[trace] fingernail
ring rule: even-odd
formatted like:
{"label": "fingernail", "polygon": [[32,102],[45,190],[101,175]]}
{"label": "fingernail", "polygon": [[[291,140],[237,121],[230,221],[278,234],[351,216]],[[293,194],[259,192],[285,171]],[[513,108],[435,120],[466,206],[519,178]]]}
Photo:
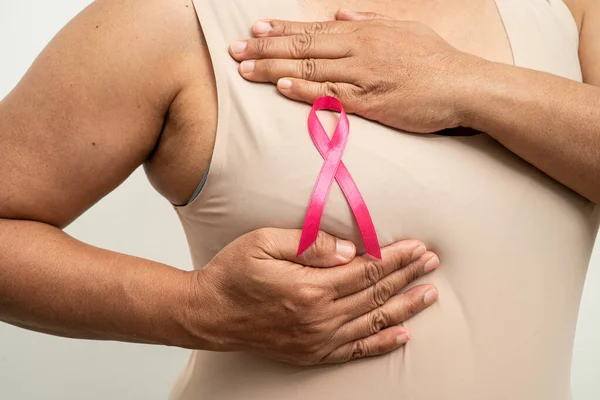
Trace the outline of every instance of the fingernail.
{"label": "fingernail", "polygon": [[281,79],[278,81],[278,85],[279,89],[281,89],[285,90],[290,89],[292,85],[292,81],[288,79]]}
{"label": "fingernail", "polygon": [[436,269],[440,264],[440,263],[439,259],[435,256],[434,256],[424,265],[424,269],[425,273],[428,273]]}
{"label": "fingernail", "polygon": [[337,239],[336,244],[336,253],[341,256],[345,259],[349,259],[353,256],[355,252],[355,248],[353,243],[345,240]]}
{"label": "fingernail", "polygon": [[254,71],[255,67],[255,62],[253,61],[243,61],[240,66],[240,69],[242,73],[250,73]]}
{"label": "fingernail", "polygon": [[430,289],[424,296],[424,302],[427,306],[431,305],[436,301],[438,297],[438,294],[436,290]]}
{"label": "fingernail", "polygon": [[402,345],[407,343],[410,339],[410,337],[408,333],[407,333],[397,336],[396,341],[397,345]]}
{"label": "fingernail", "polygon": [[257,34],[266,34],[271,31],[273,27],[272,26],[270,22],[266,21],[259,21],[255,23],[253,27],[253,31]]}
{"label": "fingernail", "polygon": [[413,252],[411,258],[412,256],[412,261],[415,261],[426,253],[426,247],[422,245],[419,245]]}
{"label": "fingernail", "polygon": [[231,44],[231,49],[233,53],[238,54],[244,52],[247,47],[248,43],[245,41],[237,41]]}

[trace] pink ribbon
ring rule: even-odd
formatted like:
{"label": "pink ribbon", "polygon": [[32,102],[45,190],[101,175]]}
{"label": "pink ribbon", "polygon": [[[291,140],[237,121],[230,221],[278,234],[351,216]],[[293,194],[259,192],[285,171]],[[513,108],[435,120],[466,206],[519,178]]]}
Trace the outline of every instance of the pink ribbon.
{"label": "pink ribbon", "polygon": [[[309,116],[308,123],[309,130],[312,140],[325,161],[315,185],[306,215],[298,252],[299,256],[316,240],[325,205],[335,177],[348,202],[361,232],[366,252],[377,259],[381,259],[381,253],[374,225],[366,204],[357,186],[343,162],[342,157],[347,143],[349,132],[349,121],[340,101],[332,97],[321,97],[315,101]],[[331,140],[329,138],[318,117],[315,112],[326,109],[341,112],[340,119]]]}

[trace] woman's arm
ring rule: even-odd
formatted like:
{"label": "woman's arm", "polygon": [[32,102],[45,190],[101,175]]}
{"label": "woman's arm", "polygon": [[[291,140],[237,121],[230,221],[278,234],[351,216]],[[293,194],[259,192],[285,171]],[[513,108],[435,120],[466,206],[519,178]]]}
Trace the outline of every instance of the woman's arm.
{"label": "woman's arm", "polygon": [[[192,310],[193,297],[200,292],[198,283],[190,273],[152,261],[99,249],[76,240],[55,227],[40,222],[0,219],[0,320],[22,328],[64,337],[169,345],[183,347],[209,347],[210,341],[201,339],[200,328],[210,321],[207,314],[203,324],[203,309]],[[189,329],[194,315],[195,334]]]}
{"label": "woman's arm", "polygon": [[63,336],[180,345],[203,345],[198,338],[194,339],[184,324],[189,316],[193,279],[190,274],[158,263],[102,250],[79,242],[60,230],[117,186],[148,158],[155,147],[172,100],[185,88],[186,78],[178,64],[184,65],[182,43],[187,43],[189,52],[200,52],[200,40],[190,40],[190,31],[197,36],[198,26],[191,2],[182,1],[98,0],[80,14],[53,39],[12,92],[0,102],[0,304],[0,320],[30,329]]}
{"label": "woman's arm", "polygon": [[590,0],[585,11],[580,36],[580,57],[585,85],[549,74],[502,64],[475,61],[479,67],[472,69],[473,83],[463,97],[461,125],[470,127],[489,134],[515,153],[557,180],[595,202],[600,204],[600,2]]}

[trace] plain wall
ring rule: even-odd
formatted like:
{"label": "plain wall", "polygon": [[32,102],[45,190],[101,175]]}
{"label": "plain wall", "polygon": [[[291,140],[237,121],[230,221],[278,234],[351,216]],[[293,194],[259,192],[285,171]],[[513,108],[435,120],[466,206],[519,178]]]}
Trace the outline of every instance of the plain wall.
{"label": "plain wall", "polygon": [[[171,384],[186,362],[189,353],[185,350],[162,347],[104,342],[81,341],[58,338],[18,329],[5,324],[0,324],[0,400],[68,400],[77,399],[94,400],[165,399]],[[97,246],[154,260],[185,269],[191,268],[186,241],[176,216],[169,204],[155,193],[147,182],[142,171],[138,171],[120,187],[68,228],[67,232],[79,239]],[[91,1],[87,0],[0,0],[0,100],[13,88],[35,58],[56,32]],[[573,362],[573,392],[575,400],[600,400],[600,288],[600,254],[596,251],[592,261],[582,303]]]}

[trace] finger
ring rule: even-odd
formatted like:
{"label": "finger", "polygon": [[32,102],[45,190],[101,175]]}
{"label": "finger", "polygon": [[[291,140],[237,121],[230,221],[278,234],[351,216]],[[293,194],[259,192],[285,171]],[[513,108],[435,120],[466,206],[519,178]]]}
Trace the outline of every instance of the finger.
{"label": "finger", "polygon": [[306,34],[335,34],[350,33],[356,31],[356,27],[344,21],[307,22],[303,22],[276,20],[260,20],[255,23],[252,28],[253,34],[257,37],[271,37],[288,36]]}
{"label": "finger", "polygon": [[394,296],[381,307],[370,312],[347,323],[340,328],[332,340],[333,343],[348,343],[363,338],[375,335],[385,329],[402,323],[406,321],[430,306],[438,299],[438,291],[432,285],[419,285],[402,294]]}
{"label": "finger", "polygon": [[335,306],[339,308],[339,313],[345,315],[348,321],[356,318],[385,305],[393,296],[395,296],[411,283],[433,271],[439,266],[439,259],[433,252],[428,252],[407,266],[391,273],[372,286],[357,293],[336,300]]}
{"label": "finger", "polygon": [[400,327],[393,327],[382,331],[376,335],[354,341],[354,342],[345,344],[335,350],[322,359],[321,364],[332,363],[342,363],[356,359],[361,358],[385,354],[397,349],[407,343],[410,338],[408,331],[404,328]]}
{"label": "finger", "polygon": [[344,35],[312,35],[304,34],[284,37],[258,38],[245,40],[232,43],[229,48],[230,53],[233,58],[239,61],[255,59],[302,59],[311,58],[330,59],[343,58],[351,55],[351,41]]}
{"label": "finger", "polygon": [[240,64],[239,71],[242,76],[249,81],[258,82],[268,82],[277,83],[282,77],[291,77],[306,80],[320,82],[330,81],[343,82],[349,82],[351,78],[348,72],[351,71],[350,64],[346,59],[332,60],[314,59],[296,60],[274,59],[267,60],[254,60],[244,61]]}
{"label": "finger", "polygon": [[335,17],[337,21],[351,21],[374,20],[392,20],[392,18],[379,14],[371,12],[357,12],[352,10],[344,9],[339,9],[337,12]]}
{"label": "finger", "polygon": [[297,254],[302,231],[270,228],[264,228],[253,232],[250,236],[254,243],[258,245],[263,252],[262,256],[274,259],[285,260],[305,266],[320,267],[332,267],[346,264],[352,260],[356,254],[356,246],[351,242],[337,238],[321,231],[319,232],[315,241],[308,249],[299,256]]}
{"label": "finger", "polygon": [[343,103],[344,109],[347,113],[355,113],[358,109],[358,100],[361,89],[350,83],[316,82],[300,79],[286,77],[281,79],[277,83],[277,87],[280,93],[291,99],[308,103],[313,104],[315,100],[323,96],[328,96],[335,97]]}
{"label": "finger", "polygon": [[322,275],[332,288],[335,299],[340,299],[353,294],[358,293],[373,286],[386,277],[394,272],[404,268],[420,258],[426,253],[426,247],[422,242],[415,240],[404,240],[393,244],[382,249],[382,260],[376,260],[367,256],[356,257],[353,262],[343,268],[330,270]]}

